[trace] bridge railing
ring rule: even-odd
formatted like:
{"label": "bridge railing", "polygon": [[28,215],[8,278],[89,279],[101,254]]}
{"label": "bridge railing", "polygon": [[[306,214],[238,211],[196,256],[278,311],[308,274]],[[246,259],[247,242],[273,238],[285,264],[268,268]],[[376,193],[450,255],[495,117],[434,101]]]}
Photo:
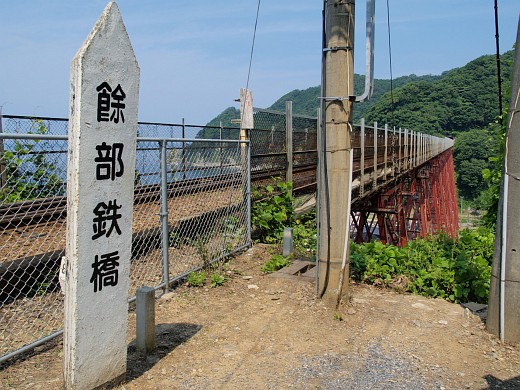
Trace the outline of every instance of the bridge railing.
{"label": "bridge railing", "polygon": [[352,200],[355,201],[376,191],[382,186],[406,172],[421,165],[453,146],[453,140],[445,137],[438,137],[405,129],[389,128],[388,124],[381,127],[376,123],[369,127],[362,118],[360,125],[354,126],[352,131],[353,167]]}

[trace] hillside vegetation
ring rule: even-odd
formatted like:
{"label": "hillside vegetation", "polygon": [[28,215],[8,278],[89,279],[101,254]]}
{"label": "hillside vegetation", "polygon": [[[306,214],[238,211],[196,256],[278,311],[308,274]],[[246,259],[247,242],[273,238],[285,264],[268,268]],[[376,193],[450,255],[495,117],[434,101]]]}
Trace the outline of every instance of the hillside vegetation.
{"label": "hillside vegetation", "polygon": [[[423,76],[412,75],[400,77],[393,81],[393,93],[390,92],[390,80],[375,79],[374,95],[370,101],[355,104],[353,115],[355,124],[362,116],[369,122],[387,123],[392,126],[411,129],[432,135],[455,137],[454,155],[459,195],[476,206],[480,205],[482,192],[487,186],[481,171],[494,168],[489,159],[497,154],[497,134],[499,126],[495,122],[499,114],[496,81],[496,60],[494,55],[484,55],[459,68],[453,69],[436,76],[431,75]],[[269,109],[284,111],[286,100],[293,100],[293,112],[297,114],[315,116],[319,105],[320,86],[299,90],[293,90],[276,101]],[[512,68],[513,50],[503,54],[501,58],[502,76],[504,91],[509,91]],[[222,120],[223,126],[230,126],[230,119],[239,118],[239,111],[231,106],[207,125],[218,125]],[[355,75],[355,94],[361,94],[364,86],[364,76]]]}
{"label": "hillside vegetation", "polygon": [[[274,110],[281,111],[285,111],[285,101],[289,100],[293,100],[293,111],[295,114],[316,116],[319,105],[319,100],[318,98],[321,94],[321,88],[318,86],[302,90],[294,90],[281,97],[269,108]],[[355,123],[358,123],[366,114],[381,98],[385,94],[391,90],[391,81],[384,79],[374,79],[374,94],[370,100],[362,103],[356,103],[354,106],[353,118]],[[413,74],[408,76],[403,76],[393,80],[393,85],[394,89],[413,82],[417,82],[421,81],[430,82],[437,80],[441,77],[429,75],[423,76],[418,76]],[[354,88],[357,95],[362,94],[364,88],[365,76],[356,74],[354,76]]]}

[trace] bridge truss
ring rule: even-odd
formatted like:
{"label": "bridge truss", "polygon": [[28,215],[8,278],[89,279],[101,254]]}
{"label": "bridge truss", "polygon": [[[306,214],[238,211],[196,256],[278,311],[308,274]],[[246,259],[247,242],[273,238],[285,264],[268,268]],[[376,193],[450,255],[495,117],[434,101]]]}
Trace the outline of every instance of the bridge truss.
{"label": "bridge truss", "polygon": [[355,243],[367,242],[377,237],[381,242],[400,246],[404,246],[409,241],[419,237],[423,238],[438,232],[442,232],[452,237],[457,237],[458,227],[458,206],[455,184],[453,160],[453,149],[450,148],[401,174],[380,186],[377,190],[359,199],[353,203],[351,212],[352,222],[351,227]]}

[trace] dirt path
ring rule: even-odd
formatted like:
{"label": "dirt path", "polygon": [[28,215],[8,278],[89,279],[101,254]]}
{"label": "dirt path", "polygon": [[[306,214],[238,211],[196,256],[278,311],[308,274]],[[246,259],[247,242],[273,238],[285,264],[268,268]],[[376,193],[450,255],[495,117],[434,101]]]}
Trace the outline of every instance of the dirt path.
{"label": "dirt path", "polygon": [[[342,320],[315,298],[315,285],[304,281],[296,282],[262,275],[259,268],[269,257],[270,247],[259,245],[228,263],[227,270],[230,278],[224,287],[191,289],[183,286],[158,300],[156,308],[158,350],[147,357],[141,356],[130,342],[127,381],[118,389],[286,389],[451,389],[520,389],[520,347],[503,345],[486,333],[480,319],[460,306],[442,301],[395,293],[366,286],[353,286],[353,301],[341,314]],[[8,389],[61,389],[62,345],[58,345],[5,367],[0,372],[0,387]],[[130,334],[132,340],[134,333],[135,314],[130,312]]]}

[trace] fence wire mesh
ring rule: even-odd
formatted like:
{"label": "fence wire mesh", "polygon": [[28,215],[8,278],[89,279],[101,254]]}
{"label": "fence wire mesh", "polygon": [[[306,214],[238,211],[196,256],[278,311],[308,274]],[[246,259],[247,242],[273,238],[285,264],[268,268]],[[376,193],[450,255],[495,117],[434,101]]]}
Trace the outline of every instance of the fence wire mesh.
{"label": "fence wire mesh", "polygon": [[[250,244],[250,213],[249,196],[251,179],[257,187],[285,180],[288,163],[292,158],[295,189],[315,185],[315,167],[317,159],[317,118],[294,116],[288,127],[286,113],[254,109],[255,128],[249,132],[250,143],[238,142],[240,131],[237,127],[198,126],[179,124],[139,123],[136,161],[130,297],[143,285],[160,287]],[[0,363],[20,352],[57,334],[62,327],[63,299],[58,280],[58,270],[65,246],[66,213],[67,119],[2,116],[0,120]],[[387,146],[387,161],[385,162],[384,130],[379,130],[375,138],[373,129],[366,126],[362,149],[361,128],[355,127],[352,133],[354,156],[353,200],[378,186],[378,170],[387,165],[392,176],[411,168],[411,153],[418,153],[417,147],[413,148],[411,134],[393,131]],[[430,147],[436,154],[452,146],[452,142],[432,138]],[[292,156],[287,147],[287,129],[292,129],[293,145]]]}
{"label": "fence wire mesh", "polygon": [[316,168],[318,160],[317,141],[317,135],[318,123],[316,118],[301,116],[293,116],[292,128],[293,130],[293,180],[295,189],[300,189],[309,188],[313,190],[317,180],[316,175]]}
{"label": "fence wire mesh", "polygon": [[[67,140],[35,139],[5,139],[1,141],[3,148],[0,170],[1,183],[0,192],[0,356],[10,352],[59,330],[62,325],[62,296],[59,292],[58,269],[65,245],[65,215],[66,211],[65,186],[67,158]],[[44,134],[44,123],[34,122],[34,131],[39,134]]]}
{"label": "fence wire mesh", "polygon": [[263,186],[278,181],[286,181],[287,152],[286,139],[286,117],[285,113],[259,109],[255,109],[254,116],[254,129],[249,131],[249,138],[251,142],[251,175],[255,182],[255,186]]}
{"label": "fence wire mesh", "polygon": [[[159,287],[164,285],[165,248],[169,258],[168,281],[173,281],[188,272],[220,259],[239,248],[249,245],[248,182],[249,144],[223,140],[208,141],[141,138],[137,142],[136,161],[130,297],[143,285]],[[61,259],[64,255],[66,230],[67,120],[4,117],[1,122],[3,131],[0,140],[0,362],[31,345],[58,333],[63,325],[63,296],[60,290],[58,274]],[[163,184],[167,195],[167,225],[161,225],[161,188]],[[165,134],[172,130],[173,125],[164,130],[155,124],[145,130],[150,134]],[[166,145],[166,173],[162,176],[161,159],[161,144]],[[162,226],[168,226],[167,242],[163,242]],[[164,175],[168,184],[160,182]]]}

